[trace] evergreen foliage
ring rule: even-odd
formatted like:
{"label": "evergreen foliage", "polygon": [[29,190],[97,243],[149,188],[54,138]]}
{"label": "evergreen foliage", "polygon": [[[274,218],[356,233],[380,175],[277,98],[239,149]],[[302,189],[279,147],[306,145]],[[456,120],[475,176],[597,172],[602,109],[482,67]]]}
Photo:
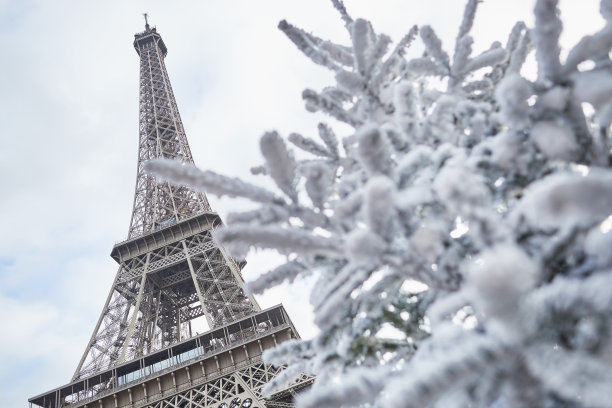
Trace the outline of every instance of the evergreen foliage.
{"label": "evergreen foliage", "polygon": [[[302,371],[316,375],[315,385],[298,397],[298,407],[348,406],[423,407],[609,407],[612,400],[612,174],[610,155],[610,125],[612,121],[612,0],[601,0],[601,12],[608,24],[596,34],[584,37],[562,60],[559,39],[562,28],[556,0],[537,0],[533,30],[518,22],[505,43],[495,42],[485,52],[473,56],[471,31],[479,0],[469,0],[450,54],[431,26],[414,27],[392,49],[390,37],[375,32],[369,21],[352,18],[340,0],[333,0],[352,41],[344,46],[323,40],[284,21],[278,26],[310,60],[333,71],[337,83],[320,91],[306,89],[302,94],[308,111],[321,111],[352,128],[340,136],[325,122],[311,136],[291,134],[286,141],[273,131],[260,138],[264,164],[255,171],[272,179],[278,188],[272,191],[241,181],[163,161],[148,163],[149,170],[164,178],[212,193],[245,197],[259,204],[259,209],[230,216],[230,223],[217,237],[239,259],[252,248],[272,248],[287,256],[287,262],[249,284],[254,293],[300,276],[312,276],[317,280],[310,297],[320,334],[312,340],[285,342],[265,355],[266,362],[290,367],[266,387],[268,393],[283,387]],[[521,66],[534,48],[539,77],[532,82],[521,75]],[[406,50],[419,37],[426,53],[409,59]],[[309,155],[292,153],[296,147]]]}

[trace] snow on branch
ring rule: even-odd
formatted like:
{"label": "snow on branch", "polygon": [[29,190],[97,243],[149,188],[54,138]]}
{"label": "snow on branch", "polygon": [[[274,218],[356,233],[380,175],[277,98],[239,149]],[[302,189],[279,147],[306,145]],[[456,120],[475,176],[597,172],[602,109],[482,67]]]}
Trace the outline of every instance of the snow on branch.
{"label": "snow on branch", "polygon": [[464,12],[463,18],[458,32],[457,39],[457,43],[465,36],[471,31],[474,21],[478,4],[482,0],[468,0],[468,1],[465,7]]}
{"label": "snow on branch", "polygon": [[367,68],[367,75],[370,76],[373,69],[376,65],[383,57],[387,53],[388,48],[392,41],[390,37],[383,34],[377,35],[376,41],[368,53],[370,62]]}
{"label": "snow on branch", "polygon": [[612,48],[612,24],[607,24],[602,30],[594,35],[583,37],[573,49],[569,53],[567,57],[564,69],[565,74],[572,73],[576,71],[579,64],[587,60],[591,60],[595,62],[609,61],[608,53]]}
{"label": "snow on branch", "polygon": [[[531,35],[527,31],[522,35],[517,40],[516,46],[514,46],[512,36],[508,43],[509,43],[507,48],[511,53],[507,73],[518,73],[525,62],[526,59],[531,47]],[[523,29],[525,24],[521,22],[516,25],[514,29]]]}
{"label": "snow on branch", "polygon": [[353,60],[352,51],[350,47],[343,46],[333,43],[329,41],[322,41],[318,43],[320,49],[328,53],[328,55],[332,58],[338,63],[346,67],[353,67]]}
{"label": "snow on branch", "polygon": [[352,25],[353,53],[354,51],[356,69],[362,76],[366,77],[373,62],[370,55],[371,48],[374,47],[374,40],[376,37],[369,21],[362,19],[357,19]]}
{"label": "snow on branch", "polygon": [[334,181],[335,173],[335,169],[324,162],[317,161],[302,164],[301,172],[306,178],[305,189],[314,206],[318,208],[324,208],[326,201],[331,191],[331,187]]}
{"label": "snow on branch", "polygon": [[[298,48],[301,51],[315,63],[326,67],[334,71],[341,69],[336,60],[342,58],[344,54],[340,53],[337,58],[332,57],[328,51],[318,46],[320,40],[306,33],[302,30],[292,25],[285,20],[282,20],[277,27],[286,34],[289,38]],[[313,42],[314,39],[317,43]]]}
{"label": "snow on branch", "polygon": [[504,49],[500,47],[496,47],[486,51],[479,55],[475,57],[467,63],[464,69],[468,72],[477,70],[481,68],[488,67],[501,63],[507,58],[507,53]]}
{"label": "snow on branch", "polygon": [[526,361],[530,371],[550,390],[563,397],[571,400],[578,399],[587,407],[604,408],[609,406],[612,386],[612,376],[606,363],[579,352],[569,352],[559,348],[555,349],[541,344],[529,351]]}
{"label": "snow on branch", "polygon": [[358,370],[354,370],[349,374],[344,376],[341,382],[326,384],[315,392],[305,392],[298,397],[298,406],[305,408],[314,408],[346,405],[349,404],[353,406],[374,400],[375,396],[379,393],[384,386],[384,378],[386,378],[386,370],[375,370],[364,368]]}
{"label": "snow on branch", "polygon": [[359,158],[366,170],[371,174],[388,173],[389,169],[389,162],[388,158],[389,154],[388,144],[378,127],[374,125],[361,128],[357,136],[359,141],[358,150]]}
{"label": "snow on branch", "polygon": [[404,56],[407,48],[412,44],[418,34],[418,28],[415,24],[397,44],[393,51],[388,58],[400,58]]}
{"label": "snow on branch", "polygon": [[297,378],[303,375],[303,369],[302,364],[294,364],[285,369],[278,374],[269,381],[261,390],[262,394],[266,397],[270,397],[274,392],[283,391],[291,387]]}
{"label": "snow on branch", "polygon": [[530,111],[528,100],[532,95],[533,91],[530,83],[519,75],[515,74],[507,77],[500,83],[495,93],[496,98],[499,104],[501,112],[507,122],[517,128],[521,129],[527,126],[530,121],[529,115]]}
{"label": "snow on branch", "polygon": [[321,111],[326,113],[338,120],[346,123],[352,126],[357,126],[363,123],[362,121],[342,107],[342,102],[328,95],[320,94],[312,90],[307,89],[302,92],[302,97],[306,103],[306,109],[311,112]]}
{"label": "snow on branch", "polygon": [[405,68],[406,73],[410,73],[418,75],[440,76],[442,77],[448,75],[447,70],[442,67],[438,64],[431,60],[426,58],[416,58],[412,59],[406,63]]}
{"label": "snow on branch", "polygon": [[468,82],[463,86],[463,90],[467,93],[472,93],[478,91],[483,91],[492,89],[494,85],[492,81],[490,79],[486,78],[485,79],[474,81]]}
{"label": "snow on branch", "polygon": [[342,1],[343,0],[331,0],[333,5],[339,12],[343,21],[344,21],[346,27],[350,30],[350,28],[353,22],[353,20],[348,13]]}
{"label": "snow on branch", "polygon": [[533,31],[540,78],[555,81],[559,78],[561,68],[559,39],[562,29],[562,23],[559,17],[559,11],[557,7],[558,0],[537,0],[534,11],[536,22],[535,27]]}
{"label": "snow on branch", "polygon": [[390,240],[392,232],[394,212],[395,192],[396,192],[395,185],[392,180],[383,176],[378,176],[370,179],[364,189],[365,197],[364,203],[365,219],[370,229],[386,240]]}
{"label": "snow on branch", "polygon": [[275,132],[268,132],[261,137],[260,142],[261,153],[266,161],[266,167],[271,177],[276,183],[278,187],[294,201],[297,201],[297,193],[295,189],[296,177],[296,171],[297,165],[292,155],[288,150],[282,138]]}
{"label": "snow on branch", "polygon": [[250,223],[265,224],[269,224],[285,222],[290,216],[290,212],[286,207],[277,205],[271,205],[250,211],[236,212],[229,213],[227,217],[227,221],[230,225],[239,223],[246,224]]}
{"label": "snow on branch", "polygon": [[310,138],[305,137],[297,133],[291,133],[287,139],[296,146],[305,151],[317,156],[326,157],[332,157],[331,153],[324,147]]}
{"label": "snow on branch", "polygon": [[583,279],[558,277],[551,284],[536,290],[526,298],[524,308],[533,312],[527,318],[527,326],[530,331],[545,330],[550,327],[554,327],[555,321],[562,317],[573,319],[587,311],[588,313],[583,321],[585,325],[572,333],[568,339],[574,348],[585,349],[593,347],[598,342],[600,328],[587,326],[597,323],[598,315],[605,315],[612,307],[612,296],[608,290],[612,282],[612,274],[608,270]]}
{"label": "snow on branch", "polygon": [[464,73],[470,69],[466,67],[470,61],[470,56],[472,52],[473,39],[469,36],[465,36],[457,41],[457,45],[455,51],[452,68],[451,69],[455,82],[459,82]]}
{"label": "snow on branch", "polygon": [[315,235],[307,231],[296,229],[283,228],[275,226],[261,226],[243,225],[239,224],[221,229],[216,232],[217,239],[225,245],[235,257],[242,258],[245,256],[249,248],[270,249],[275,249],[280,252],[285,254],[289,254],[296,251],[305,252],[312,254],[322,254],[329,255],[341,250],[341,244],[336,240]]}
{"label": "snow on branch", "polygon": [[[200,191],[249,199],[259,207],[229,215],[229,226],[215,231],[216,240],[241,259],[252,249],[272,249],[287,257],[248,285],[255,294],[305,275],[314,283],[309,298],[319,332],[309,341],[286,341],[263,355],[264,363],[288,367],[264,391],[271,394],[307,374],[315,375],[313,386],[296,399],[297,408],[363,406],[460,408],[557,407],[571,408],[608,407],[612,381],[606,370],[612,343],[612,273],[612,162],[610,158],[612,111],[612,27],[612,0],[602,0],[601,13],[609,23],[600,31],[579,41],[569,52],[565,65],[560,62],[562,25],[556,0],[536,0],[534,28],[517,22],[503,47],[497,40],[489,49],[474,57],[472,30],[479,0],[468,0],[450,60],[432,26],[413,27],[393,49],[388,35],[376,33],[370,20],[350,18],[341,0],[332,0],[351,38],[342,45],[323,40],[283,21],[279,26],[310,60],[333,70],[334,82],[319,91],[307,89],[302,94],[307,111],[329,114],[331,122],[317,125],[319,140],[293,133],[286,140],[274,131],[263,135],[260,143],[264,164],[255,171],[271,180],[283,194],[278,194],[242,181],[166,161],[148,162],[146,169],[172,182],[188,184]],[[539,79],[527,80],[521,71],[534,42]],[[416,39],[426,52],[409,55],[407,48]],[[301,149],[295,157],[287,142]]]}
{"label": "snow on branch", "polygon": [[323,141],[327,147],[334,158],[338,158],[339,156],[338,144],[338,140],[332,129],[324,123],[319,123],[317,129],[318,127],[318,132],[319,136]]}
{"label": "snow on branch", "polygon": [[285,263],[274,269],[264,273],[255,280],[248,284],[248,288],[255,294],[261,294],[266,290],[278,285],[279,284],[286,281],[292,282],[298,275],[306,272],[307,271],[306,267],[299,262],[295,261],[290,261],[292,262]]}
{"label": "snow on branch", "polygon": [[438,399],[445,391],[465,385],[469,379],[482,374],[486,367],[504,356],[505,346],[486,337],[470,333],[455,339],[457,346],[453,348],[452,353],[444,353],[439,350],[434,350],[428,354],[427,358],[416,359],[413,365],[400,376],[391,380],[385,387],[388,397],[389,406],[400,406],[408,408],[418,408],[429,406]]}
{"label": "snow on branch", "polygon": [[371,82],[374,89],[378,89],[385,81],[389,81],[401,76],[403,74],[401,71],[401,67],[405,61],[403,60],[406,50],[412,43],[415,39],[418,33],[418,26],[413,26],[409,31],[399,42],[383,63],[378,71],[372,78]]}
{"label": "snow on branch", "polygon": [[448,54],[442,49],[442,45],[441,41],[437,36],[434,31],[430,26],[426,25],[421,28],[420,32],[421,38],[425,46],[428,53],[446,72],[450,72],[450,67],[449,58]]}
{"label": "snow on branch", "polygon": [[587,227],[602,221],[612,213],[612,171],[601,171],[593,170],[588,175],[560,173],[551,175],[535,182],[526,190],[524,199],[520,201],[513,211],[512,216],[517,223],[525,220],[535,227],[543,229],[556,228],[566,229],[580,227]]}
{"label": "snow on branch", "polygon": [[527,28],[524,22],[521,21],[516,23],[510,33],[507,41],[506,48],[509,52],[513,52],[517,47],[519,43],[520,39],[524,34]]}
{"label": "snow on branch", "polygon": [[240,197],[247,198],[256,202],[265,203],[275,203],[280,204],[285,202],[282,198],[265,189],[243,181],[237,178],[232,178],[215,173],[207,170],[203,171],[178,161],[166,159],[158,159],[149,161],[144,164],[144,170],[173,183],[187,185],[199,191],[206,193],[211,193],[219,196]]}

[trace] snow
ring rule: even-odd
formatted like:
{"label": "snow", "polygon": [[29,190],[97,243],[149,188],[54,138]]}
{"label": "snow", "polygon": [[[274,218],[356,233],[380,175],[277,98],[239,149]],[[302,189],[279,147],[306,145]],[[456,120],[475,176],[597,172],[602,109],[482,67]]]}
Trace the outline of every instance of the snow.
{"label": "snow", "polygon": [[266,159],[266,167],[271,177],[276,183],[279,188],[293,200],[296,201],[295,180],[296,165],[295,161],[287,149],[285,143],[279,135],[275,132],[268,132],[261,137],[260,142],[260,146],[263,157]]}
{"label": "snow", "polygon": [[443,51],[441,41],[437,36],[434,31],[430,26],[426,25],[421,28],[420,33],[421,38],[428,52],[439,65],[447,70],[450,68],[449,57],[447,53]]}
{"label": "snow", "polygon": [[554,110],[559,112],[564,110],[568,103],[570,95],[570,90],[567,88],[559,86],[556,86],[546,92],[538,98],[538,103],[542,108]]}
{"label": "snow", "polygon": [[536,25],[533,33],[536,50],[536,56],[538,64],[538,75],[540,79],[544,79],[555,80],[559,74],[561,69],[559,58],[560,54],[560,50],[558,42],[562,29],[562,23],[558,15],[558,0],[537,0],[534,11],[536,21]]}
{"label": "snow", "polygon": [[449,207],[457,211],[459,214],[469,212],[477,206],[482,205],[488,201],[488,192],[483,180],[481,177],[462,165],[449,163],[440,170],[434,182],[434,189],[440,198],[447,203]]}
{"label": "snow", "polygon": [[612,78],[604,71],[589,71],[587,72],[579,73],[574,77],[575,85],[573,89],[573,95],[575,99],[581,102],[588,102],[596,108],[600,108],[601,107],[612,99]]}
{"label": "snow", "polygon": [[523,218],[536,227],[544,229],[553,228],[569,229],[575,227],[586,227],[602,221],[607,218],[612,209],[612,171],[601,171],[590,171],[586,176],[578,175],[571,173],[562,173],[554,174],[534,183],[525,192],[525,196],[513,211],[513,217],[518,223]]}
{"label": "snow", "polygon": [[587,407],[602,408],[608,407],[612,396],[612,375],[609,371],[607,366],[582,352],[568,352],[561,349],[542,345],[531,350],[528,354],[529,358],[527,363],[531,372],[538,376],[548,388],[558,390],[560,396],[571,399],[578,400]]}
{"label": "snow", "polygon": [[442,238],[446,233],[445,225],[441,221],[431,220],[425,220],[411,236],[409,241],[411,250],[427,261],[426,262],[430,264],[435,263],[440,253],[444,250]]}
{"label": "snow", "polygon": [[612,1],[610,0],[602,0],[600,3],[600,12],[603,17],[607,20],[611,20],[612,18]]}
{"label": "snow", "polygon": [[550,121],[540,121],[534,125],[531,131],[531,136],[539,150],[551,159],[562,159],[569,160],[573,158],[578,150],[576,139],[571,129],[566,126]]}
{"label": "snow", "polygon": [[496,92],[496,98],[500,106],[501,112],[510,125],[515,126],[520,129],[526,127],[529,123],[529,110],[528,99],[532,94],[532,90],[529,82],[517,74],[509,76],[501,82]]}
{"label": "snow", "polygon": [[380,237],[368,230],[364,229],[356,229],[347,236],[345,246],[347,255],[356,262],[363,263],[367,263],[379,256],[384,252],[386,245]]}
{"label": "snow", "polygon": [[[391,51],[389,36],[376,33],[370,21],[352,18],[339,0],[333,0],[351,40],[346,46],[326,41],[288,23],[281,23],[281,29],[312,62],[329,69],[335,83],[319,91],[307,89],[302,95],[308,111],[324,113],[333,123],[318,123],[319,140],[297,134],[289,134],[290,148],[278,132],[265,133],[260,141],[264,164],[258,172],[271,178],[280,193],[213,173],[163,163],[152,163],[150,169],[172,181],[193,185],[210,193],[249,198],[261,207],[230,216],[230,225],[216,233],[218,241],[240,258],[257,249],[273,249],[285,256],[287,262],[263,274],[249,285],[257,293],[280,283],[307,276],[315,282],[309,297],[321,332],[313,340],[286,342],[263,356],[267,363],[289,367],[265,391],[282,388],[303,372],[317,376],[312,387],[297,396],[297,407],[342,406],[462,407],[487,408],[528,407],[609,407],[611,383],[607,368],[612,360],[612,250],[612,178],[609,125],[612,120],[611,25],[578,42],[562,62],[559,42],[562,26],[555,0],[537,0],[533,29],[520,22],[513,27],[505,46],[496,40],[488,49],[474,56],[471,30],[479,1],[468,0],[451,58],[431,25],[418,28],[421,49],[408,55],[418,29],[413,27]],[[534,44],[539,78],[527,80],[521,69]],[[612,2],[604,0],[601,12],[609,18]]]}
{"label": "snow", "polygon": [[389,152],[386,140],[382,135],[377,125],[371,124],[373,125],[365,126],[358,132],[357,137],[359,142],[358,147],[358,156],[365,169],[372,174],[384,174],[388,172],[388,156]]}
{"label": "snow", "polygon": [[586,254],[593,258],[599,268],[612,267],[612,241],[612,214],[599,224],[591,229],[586,236],[584,246]]}
{"label": "snow", "polygon": [[312,163],[307,163],[301,167],[301,172],[306,178],[305,188],[308,195],[312,201],[314,206],[319,208],[323,208],[328,195],[330,192],[330,188],[335,175],[334,172],[330,171],[329,167],[321,163],[314,162]]}
{"label": "snow", "polygon": [[376,233],[386,240],[390,240],[392,232],[392,223],[394,215],[395,191],[395,185],[392,180],[384,176],[372,177],[364,187],[364,218],[370,230]]}
{"label": "snow", "polygon": [[211,171],[202,171],[183,163],[165,159],[157,159],[144,163],[145,170],[155,175],[177,183],[188,185],[198,191],[206,192],[216,194],[220,197],[226,195],[233,197],[243,197],[258,202],[282,202],[282,199],[271,192],[243,181],[237,178],[232,178],[215,173]]}
{"label": "snow", "polygon": [[521,303],[522,297],[534,287],[539,277],[539,266],[515,244],[500,244],[488,250],[475,259],[468,268],[467,283],[475,293],[472,297],[476,311],[491,320],[492,332],[506,341],[516,341],[518,325],[516,312]]}

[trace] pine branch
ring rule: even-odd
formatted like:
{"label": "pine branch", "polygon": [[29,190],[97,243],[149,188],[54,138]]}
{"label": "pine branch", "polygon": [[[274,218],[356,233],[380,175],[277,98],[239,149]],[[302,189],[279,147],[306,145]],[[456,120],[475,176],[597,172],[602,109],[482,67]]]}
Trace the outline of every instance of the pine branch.
{"label": "pine branch", "polygon": [[428,53],[440,66],[446,73],[450,72],[450,68],[449,57],[447,53],[442,49],[442,45],[441,41],[430,26],[426,25],[427,26],[422,27],[420,31],[421,38],[425,46]]}
{"label": "pine branch", "polygon": [[320,94],[319,94],[312,90],[307,89],[303,91],[302,96],[306,103],[306,109],[311,112],[322,111],[326,113],[340,121],[344,122],[356,128],[364,122],[358,119],[352,114],[342,107],[342,104],[333,98]]}
{"label": "pine branch", "polygon": [[297,201],[297,192],[295,188],[296,178],[296,171],[297,165],[292,155],[288,150],[283,140],[276,132],[268,132],[261,137],[260,142],[261,151],[266,161],[266,166],[269,172],[270,176],[281,190],[295,202]]}
{"label": "pine branch", "polygon": [[144,164],[144,170],[173,183],[188,185],[198,191],[215,194],[219,196],[242,197],[258,202],[265,203],[283,204],[284,200],[280,197],[269,191],[236,178],[232,178],[215,173],[211,171],[203,171],[191,166],[186,165],[181,162],[165,159],[158,159],[149,161]]}
{"label": "pine branch", "polygon": [[323,123],[318,123],[318,132],[319,136],[323,141],[335,159],[339,157],[338,142],[337,138],[333,131],[330,127]]}
{"label": "pine branch", "polygon": [[468,0],[468,1],[464,10],[463,18],[458,32],[457,39],[457,43],[465,36],[471,31],[473,25],[478,4],[482,0]]}
{"label": "pine branch", "polygon": [[249,248],[274,249],[282,253],[287,254],[297,251],[301,253],[318,254],[328,255],[340,251],[340,243],[336,240],[315,235],[307,231],[295,229],[290,229],[273,226],[262,226],[234,225],[217,231],[217,239],[229,248],[230,252],[238,257],[246,255]]}
{"label": "pine branch", "polygon": [[508,56],[507,52],[502,48],[493,48],[482,53],[474,58],[466,64],[465,68],[465,72],[471,72],[482,68],[496,65],[501,63],[505,61]]}
{"label": "pine branch", "polygon": [[335,167],[330,166],[329,164],[321,161],[303,163],[301,170],[303,175],[306,177],[305,189],[314,206],[318,208],[323,209],[328,198],[335,175]]}
{"label": "pine branch", "polygon": [[289,141],[299,148],[314,155],[322,157],[332,157],[332,154],[323,146],[319,144],[312,139],[311,138],[307,138],[297,133],[291,133],[288,138]]}
{"label": "pine branch", "polygon": [[364,77],[368,76],[368,69],[370,65],[369,54],[370,50],[373,45],[372,38],[375,36],[370,23],[363,19],[357,19],[352,25],[352,33],[351,37],[353,45],[353,51],[356,71]]}
{"label": "pine branch", "polygon": [[358,148],[358,156],[362,164],[368,173],[373,174],[388,174],[390,167],[390,160],[387,142],[376,125],[370,125],[360,129],[357,135],[359,141]]}
{"label": "pine branch", "polygon": [[516,47],[512,49],[508,67],[506,71],[508,74],[515,73],[519,73],[521,68],[524,64],[531,47],[531,37],[528,31],[522,36],[521,36]]}
{"label": "pine branch", "polygon": [[342,1],[343,0],[331,0],[333,5],[339,12],[343,21],[344,21],[346,29],[347,28],[350,32],[353,21],[353,20],[348,13]]}
{"label": "pine branch", "polygon": [[336,59],[331,57],[329,53],[322,48],[317,46],[319,41],[321,40],[313,41],[314,37],[306,33],[302,30],[292,25],[283,19],[277,27],[286,34],[289,38],[298,48],[301,51],[316,64],[324,66],[333,71],[337,71],[342,68],[336,63]]}
{"label": "pine branch", "polygon": [[285,206],[269,205],[256,210],[241,212],[233,212],[228,214],[227,219],[228,224],[232,225],[235,224],[258,224],[263,225],[281,223],[287,221],[290,216],[289,210]]}
{"label": "pine branch", "polygon": [[549,80],[554,82],[560,79],[559,76],[561,71],[559,39],[562,29],[562,23],[558,16],[559,12],[557,6],[558,0],[537,0],[534,11],[536,21],[536,25],[533,31],[534,35],[533,39],[536,49],[536,55],[538,63],[538,73],[540,78],[544,80]]}
{"label": "pine branch", "polygon": [[266,290],[285,282],[293,282],[300,274],[308,272],[307,271],[306,267],[298,261],[291,261],[281,265],[276,268],[262,274],[256,279],[248,284],[248,288],[255,294],[261,294]]}

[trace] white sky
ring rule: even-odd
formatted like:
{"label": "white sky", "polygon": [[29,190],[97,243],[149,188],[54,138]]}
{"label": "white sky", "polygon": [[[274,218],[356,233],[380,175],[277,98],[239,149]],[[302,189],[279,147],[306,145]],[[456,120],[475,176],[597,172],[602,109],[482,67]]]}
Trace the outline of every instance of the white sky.
{"label": "white sky", "polygon": [[[148,12],[169,49],[166,63],[196,164],[222,173],[249,177],[249,167],[260,164],[257,139],[266,130],[276,129],[286,136],[291,130],[314,135],[317,122],[327,118],[305,112],[300,94],[305,87],[320,89],[331,82],[331,74],[307,60],[276,27],[282,18],[319,36],[348,44],[345,28],[329,0],[136,1],[0,0],[0,211],[3,215],[0,229],[0,407],[26,406],[27,398],[68,382],[96,323],[118,266],[108,255],[114,243],[126,239],[132,207],[138,132],[138,57],[132,47],[133,34],[143,30],[142,12]],[[451,51],[464,3],[459,0],[345,0],[352,17],[369,17],[375,29],[399,40],[413,24],[431,24]],[[476,51],[486,49],[494,39],[504,42],[515,20],[522,19],[532,26],[532,0],[486,0],[480,7],[474,31]],[[303,282],[292,288],[281,288],[258,298],[263,307],[284,303],[299,331],[307,338],[314,333]],[[602,25],[596,0],[566,0],[561,2],[567,29],[562,41],[574,45],[580,33],[591,33]],[[270,256],[251,256],[244,274],[248,279],[269,268]],[[243,204],[209,197],[212,207],[223,216]]]}

